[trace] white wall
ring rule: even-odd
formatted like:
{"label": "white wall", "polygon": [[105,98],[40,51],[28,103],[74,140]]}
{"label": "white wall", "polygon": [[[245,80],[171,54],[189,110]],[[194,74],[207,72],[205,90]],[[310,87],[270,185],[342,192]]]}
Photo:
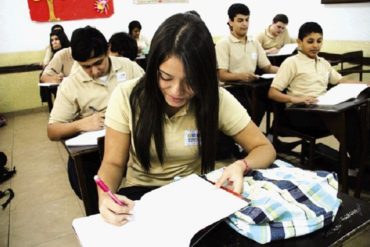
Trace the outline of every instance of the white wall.
{"label": "white wall", "polygon": [[[317,21],[323,26],[325,39],[334,40],[347,40],[370,41],[370,3],[340,4],[323,5],[320,0],[260,0],[256,1],[206,0],[191,0],[185,4],[162,4],[140,5],[133,4],[133,0],[114,0],[114,13],[110,18],[100,19],[90,19],[60,22],[64,27],[69,38],[74,29],[88,25],[94,26],[102,31],[108,40],[115,31],[127,31],[128,23],[134,19],[139,20],[143,26],[142,33],[151,38],[159,24],[166,18],[175,13],[195,9],[201,16],[214,36],[226,35],[228,31],[226,23],[228,19],[227,10],[232,3],[239,2],[244,3],[251,9],[251,20],[249,34],[253,35],[262,30],[271,22],[274,15],[278,13],[284,13],[288,15],[290,22],[288,27],[292,36],[296,36],[300,25],[307,21]],[[24,51],[43,50],[48,43],[50,28],[55,23],[39,22],[31,22],[27,0],[2,0],[0,12],[0,53]]]}

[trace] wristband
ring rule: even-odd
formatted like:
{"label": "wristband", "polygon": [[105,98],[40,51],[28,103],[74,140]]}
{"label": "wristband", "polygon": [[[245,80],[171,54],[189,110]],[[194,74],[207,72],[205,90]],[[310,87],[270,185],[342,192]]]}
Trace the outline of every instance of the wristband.
{"label": "wristband", "polygon": [[248,173],[248,172],[250,169],[246,160],[244,159],[240,159],[240,160],[243,164],[244,170],[244,174]]}

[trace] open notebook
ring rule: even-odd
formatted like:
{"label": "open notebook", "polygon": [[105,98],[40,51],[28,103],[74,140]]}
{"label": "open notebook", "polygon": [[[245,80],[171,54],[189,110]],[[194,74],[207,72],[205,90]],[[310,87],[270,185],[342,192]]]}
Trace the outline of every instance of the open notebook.
{"label": "open notebook", "polygon": [[69,139],[65,141],[65,144],[68,146],[80,146],[97,145],[98,139],[99,138],[105,136],[105,129],[102,129],[102,130],[86,132],[80,134],[75,137]]}
{"label": "open notebook", "polygon": [[354,83],[341,83],[337,85],[328,90],[325,94],[318,97],[318,101],[317,104],[320,105],[333,105],[341,103],[346,101],[352,99],[359,97],[360,95],[364,95],[365,98],[370,97],[370,89],[366,84]]}
{"label": "open notebook", "polygon": [[128,223],[120,227],[113,226],[103,221],[102,217],[98,214],[73,220],[72,225],[79,239],[82,246],[87,247],[113,246],[138,247],[154,246],[169,247],[188,247],[193,236],[200,230],[226,217],[244,207],[248,205],[246,201],[224,190],[216,188],[210,183],[196,175],[193,174],[152,191],[144,195],[140,200],[135,202],[135,206],[132,220]]}

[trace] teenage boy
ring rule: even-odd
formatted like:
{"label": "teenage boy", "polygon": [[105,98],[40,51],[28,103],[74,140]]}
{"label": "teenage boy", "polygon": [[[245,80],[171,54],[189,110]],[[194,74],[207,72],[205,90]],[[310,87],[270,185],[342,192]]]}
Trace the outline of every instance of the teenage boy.
{"label": "teenage boy", "polygon": [[[273,100],[278,102],[292,104],[304,104],[308,105],[317,103],[317,97],[323,94],[327,91],[328,84],[336,84],[346,82],[354,82],[344,78],[332,67],[328,61],[318,56],[323,43],[323,31],[320,25],[314,22],[306,22],[300,27],[297,41],[299,53],[287,58],[282,64],[271,85],[268,93],[268,97]],[[285,116],[290,125],[296,129],[304,133],[321,132],[329,132],[319,114],[304,112],[294,112],[286,111]],[[353,110],[346,111],[346,117],[348,121],[348,126],[346,135],[349,143],[348,147],[351,158],[359,158],[358,153],[361,149],[358,144],[360,134],[358,129],[359,123],[359,117],[357,112],[354,108]]]}
{"label": "teenage boy", "polygon": [[264,32],[261,32],[257,37],[257,39],[261,44],[267,54],[275,54],[286,44],[291,43],[295,43],[295,39],[291,38],[288,31],[286,27],[287,26],[289,21],[287,16],[284,14],[277,14],[273,19],[272,24],[267,27]]}
{"label": "teenage boy", "polygon": [[223,39],[216,43],[216,51],[218,66],[219,79],[222,81],[236,81],[240,80],[245,81],[253,81],[258,78],[255,73],[257,67],[266,73],[277,73],[278,67],[272,65],[268,59],[265,52],[259,42],[247,36],[247,30],[248,32],[250,13],[249,9],[246,5],[239,3],[231,5],[228,10],[230,33],[229,37]]}
{"label": "teenage boy", "polygon": [[[103,34],[97,29],[88,26],[86,27],[77,29],[72,33],[71,44],[72,57],[79,65],[75,72],[63,80],[58,89],[57,96],[52,110],[50,114],[47,133],[50,140],[57,141],[74,136],[82,132],[93,131],[103,129],[104,125],[104,114],[110,96],[113,90],[118,84],[130,79],[141,77],[145,71],[136,63],[127,58],[119,57],[108,57],[108,44]],[[77,195],[80,197],[80,193],[73,163],[70,157],[68,164],[68,168],[71,184]],[[100,163],[99,158],[93,157],[90,161],[99,167]],[[91,177],[91,184],[95,183]]]}

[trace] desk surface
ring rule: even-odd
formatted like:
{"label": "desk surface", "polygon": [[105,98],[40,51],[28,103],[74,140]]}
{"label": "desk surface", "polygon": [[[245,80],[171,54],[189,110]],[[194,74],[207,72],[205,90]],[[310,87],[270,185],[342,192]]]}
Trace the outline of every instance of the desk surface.
{"label": "desk surface", "polygon": [[[318,247],[337,246],[341,246],[345,240],[362,231],[365,227],[370,225],[370,203],[354,198],[346,194],[340,193],[339,196],[343,201],[343,202],[339,209],[334,222],[329,226],[307,235],[285,240],[276,241],[263,245],[257,243],[239,234],[231,228],[224,222],[220,223],[211,230],[198,242],[193,247],[225,246],[223,247],[234,246],[253,246],[294,247],[313,246]],[[201,232],[194,236],[192,243],[194,244],[195,240],[204,233]]]}
{"label": "desk surface", "polygon": [[288,111],[301,111],[312,112],[335,113],[339,113],[351,108],[359,105],[364,103],[369,99],[356,99],[348,101],[347,101],[334,105],[311,105],[295,104],[290,106],[285,109]]}

